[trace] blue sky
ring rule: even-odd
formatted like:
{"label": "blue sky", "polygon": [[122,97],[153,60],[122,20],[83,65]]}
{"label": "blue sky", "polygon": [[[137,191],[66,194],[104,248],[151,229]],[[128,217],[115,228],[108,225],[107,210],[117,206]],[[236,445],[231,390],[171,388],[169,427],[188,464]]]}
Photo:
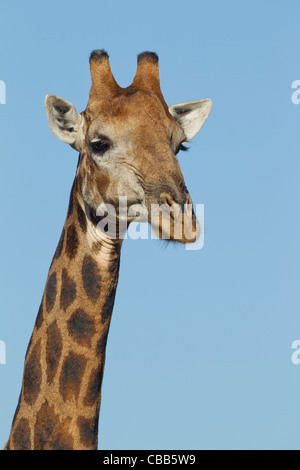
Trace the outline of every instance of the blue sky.
{"label": "blue sky", "polygon": [[130,85],[136,70],[136,55],[145,50],[156,51],[160,58],[161,87],[168,104],[211,98],[214,105],[210,117],[186,153],[180,156],[181,169],[194,202],[205,205],[205,242],[202,251],[187,251],[180,247],[165,247],[157,240],[127,240],[123,247],[120,278],[109,338],[100,417],[99,446],[104,449],[298,449],[300,367],[292,364],[292,342],[300,339],[300,305],[299,134],[300,106],[292,103],[292,82],[299,79],[300,6],[298,1],[196,1],[108,2],[94,1],[3,1],[0,6],[0,79],[6,83],[6,105],[0,105],[1,211],[1,271],[0,340],[6,343],[7,365],[0,365],[0,446],[7,439],[21,384],[24,357],[42,295],[47,274],[63,225],[77,162],[76,152],[56,139],[49,130],[44,105],[45,94],[52,93],[71,101],[80,113],[86,107],[90,84],[88,60],[91,50],[104,48],[108,51],[113,72],[121,87]]}

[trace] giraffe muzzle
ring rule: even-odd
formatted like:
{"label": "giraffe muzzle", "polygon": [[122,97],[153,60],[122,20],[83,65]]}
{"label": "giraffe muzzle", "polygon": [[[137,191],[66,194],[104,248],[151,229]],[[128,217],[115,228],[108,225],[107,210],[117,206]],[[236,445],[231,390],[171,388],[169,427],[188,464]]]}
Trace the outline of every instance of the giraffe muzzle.
{"label": "giraffe muzzle", "polygon": [[153,204],[151,207],[151,225],[154,232],[160,238],[168,241],[172,241],[182,243],[193,243],[200,237],[200,225],[195,215],[192,202],[190,196],[188,195],[185,202],[182,204],[176,202],[170,194],[166,193],[162,193],[160,197],[161,204],[157,205]]}

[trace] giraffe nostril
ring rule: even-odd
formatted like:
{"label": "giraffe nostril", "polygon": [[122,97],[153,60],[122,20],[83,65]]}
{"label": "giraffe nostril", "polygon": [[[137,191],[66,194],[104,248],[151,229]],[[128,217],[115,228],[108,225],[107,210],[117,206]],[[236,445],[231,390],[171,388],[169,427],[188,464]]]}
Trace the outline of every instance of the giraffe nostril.
{"label": "giraffe nostril", "polygon": [[176,222],[182,221],[182,217],[184,213],[184,205],[182,204],[177,203],[175,199],[168,193],[162,193],[160,199],[163,210],[164,205],[166,209],[166,213]]}
{"label": "giraffe nostril", "polygon": [[167,195],[166,200],[166,204],[167,202],[168,206],[172,207],[173,206],[175,202],[171,196]]}
{"label": "giraffe nostril", "polygon": [[174,199],[168,194],[166,193],[162,193],[160,199],[161,199],[161,203],[164,204],[169,205],[167,206],[172,207],[175,203]]}

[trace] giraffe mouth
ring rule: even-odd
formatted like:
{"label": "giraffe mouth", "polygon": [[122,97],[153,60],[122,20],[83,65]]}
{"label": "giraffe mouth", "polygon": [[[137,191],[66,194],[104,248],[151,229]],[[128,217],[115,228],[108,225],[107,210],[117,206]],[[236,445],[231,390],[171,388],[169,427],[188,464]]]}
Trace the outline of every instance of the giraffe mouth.
{"label": "giraffe mouth", "polygon": [[195,243],[200,236],[200,225],[195,215],[190,197],[188,196],[186,204],[177,204],[169,194],[161,194],[161,203],[159,206],[155,205],[151,207],[151,225],[154,232],[158,237],[164,240],[182,243]]}

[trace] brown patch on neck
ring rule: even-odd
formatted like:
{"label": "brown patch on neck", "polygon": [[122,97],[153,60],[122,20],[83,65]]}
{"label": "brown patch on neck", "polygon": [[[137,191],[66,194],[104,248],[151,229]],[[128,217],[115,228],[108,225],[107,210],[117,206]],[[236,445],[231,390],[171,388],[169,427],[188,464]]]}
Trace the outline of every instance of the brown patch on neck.
{"label": "brown patch on neck", "polygon": [[75,225],[71,224],[68,228],[67,230],[66,243],[66,252],[67,256],[71,259],[75,258],[79,247],[79,241],[78,236]]}
{"label": "brown patch on neck", "polygon": [[98,421],[99,417],[96,419],[89,419],[82,416],[80,416],[77,421],[77,425],[79,430],[80,440],[81,442],[86,448],[95,449],[97,448],[97,441],[98,425]]}
{"label": "brown patch on neck", "polygon": [[91,347],[91,343],[94,336],[96,332],[95,325],[95,321],[93,317],[85,312],[83,308],[78,308],[72,315],[68,321],[68,331],[71,338],[77,343],[87,348]]}
{"label": "brown patch on neck", "polygon": [[74,449],[74,444],[72,436],[69,434],[70,418],[65,419],[61,419],[61,417],[55,413],[54,406],[49,405],[48,401],[45,401],[37,415],[36,423],[34,431],[34,450],[70,450]]}
{"label": "brown patch on neck", "polygon": [[98,299],[100,295],[101,283],[101,278],[98,266],[96,261],[90,256],[86,255],[83,261],[82,268],[82,280],[84,289],[87,296],[90,300],[94,301]]}
{"label": "brown patch on neck", "polygon": [[31,351],[29,351],[29,357],[26,364],[24,372],[24,389],[23,387],[24,397],[25,401],[30,405],[34,405],[39,395],[41,387],[42,381],[42,370],[40,361],[41,353],[41,343],[39,340],[36,345],[35,344]]}
{"label": "brown patch on neck", "polygon": [[12,437],[13,444],[14,448],[18,449],[19,450],[30,450],[31,448],[31,440],[30,435],[31,435],[29,422],[26,418],[21,418],[16,428]]}
{"label": "brown patch on neck", "polygon": [[61,372],[59,382],[60,382],[60,386],[59,390],[63,400],[68,401],[74,397],[78,401],[79,393],[81,388],[81,384],[87,361],[87,359],[81,354],[77,354],[71,351],[64,361]]}
{"label": "brown patch on neck", "polygon": [[63,267],[62,276],[62,282],[61,289],[60,304],[61,308],[66,312],[67,310],[75,300],[77,293],[76,284],[68,274],[67,270]]}
{"label": "brown patch on neck", "polygon": [[59,364],[62,352],[63,343],[63,339],[60,331],[57,325],[57,321],[55,319],[47,330],[46,356],[46,362],[47,368],[46,370],[48,383],[51,384],[54,380]]}

